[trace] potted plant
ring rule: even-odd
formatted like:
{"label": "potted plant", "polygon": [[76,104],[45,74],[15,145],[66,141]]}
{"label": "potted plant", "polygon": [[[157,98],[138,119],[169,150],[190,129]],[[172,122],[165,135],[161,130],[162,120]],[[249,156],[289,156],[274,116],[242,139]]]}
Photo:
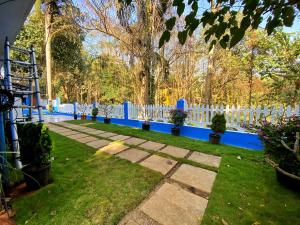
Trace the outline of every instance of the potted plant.
{"label": "potted plant", "polygon": [[219,134],[223,134],[226,130],[226,121],[225,116],[226,115],[217,113],[217,115],[216,113],[212,119],[211,129],[212,129],[214,133],[210,134],[209,135],[209,142],[213,144],[218,144],[220,143],[221,135]]}
{"label": "potted plant", "polygon": [[180,109],[172,109],[174,110],[170,110],[170,118],[171,122],[175,125],[171,130],[172,135],[177,136],[181,135],[180,134],[180,127],[183,126],[185,120],[188,114],[184,111]]}
{"label": "potted plant", "polygon": [[79,111],[81,114],[81,120],[86,120],[87,118],[86,111],[88,107],[88,105],[86,104],[80,104],[78,105]]}
{"label": "potted plant", "polygon": [[146,108],[143,106],[143,118],[144,122],[142,124],[142,130],[149,131],[150,129],[150,120],[148,116]]}
{"label": "potted plant", "polygon": [[109,117],[113,110],[113,106],[108,104],[101,104],[100,106],[100,110],[101,112],[104,116],[104,123],[106,124],[110,124],[111,122],[111,118],[109,118]]}
{"label": "potted plant", "polygon": [[78,117],[77,114],[74,113],[73,116],[74,116],[74,120],[77,120]]}
{"label": "potted plant", "polygon": [[264,144],[265,150],[266,161],[275,168],[278,181],[282,184],[290,188],[300,191],[300,116],[293,116],[286,118],[281,118],[276,124],[272,124],[266,120],[262,120],[260,129],[257,130],[257,132]]}
{"label": "potted plant", "polygon": [[92,120],[95,121],[96,121],[96,117],[97,117],[99,111],[97,107],[95,108],[93,108],[92,113]]}
{"label": "potted plant", "polygon": [[21,161],[24,166],[22,169],[27,187],[30,189],[36,189],[42,186],[44,186],[50,183],[51,155],[52,148],[53,148],[51,139],[49,135],[49,131],[46,125],[40,123],[38,124],[29,123],[18,127],[19,135],[20,151],[21,157]]}

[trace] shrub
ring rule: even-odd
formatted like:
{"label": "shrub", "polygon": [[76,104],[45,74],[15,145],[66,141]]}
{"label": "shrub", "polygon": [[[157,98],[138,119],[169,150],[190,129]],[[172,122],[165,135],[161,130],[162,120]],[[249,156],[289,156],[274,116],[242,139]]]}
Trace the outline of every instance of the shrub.
{"label": "shrub", "polygon": [[92,116],[95,117],[97,116],[99,111],[97,107],[95,108],[93,108],[92,111]]}
{"label": "shrub", "polygon": [[275,124],[271,124],[271,123],[263,119],[260,129],[257,130],[259,136],[263,142],[265,147],[265,153],[267,157],[268,157],[276,163],[277,163],[280,168],[284,170],[297,176],[300,176],[300,163],[293,152],[284,147],[281,141],[283,141],[292,149],[296,139],[296,132],[300,132],[300,116],[291,116],[293,117],[283,118]]}
{"label": "shrub", "polygon": [[211,129],[213,130],[215,134],[223,134],[226,130],[226,120],[224,114],[215,114],[213,118],[212,119]]}
{"label": "shrub", "polygon": [[50,161],[52,148],[53,148],[51,139],[49,135],[49,131],[45,124],[34,124],[30,123],[20,126],[18,130],[19,136],[20,149],[21,157],[21,162],[25,165],[33,166],[38,168],[43,166],[49,164]]}
{"label": "shrub", "polygon": [[183,125],[186,118],[188,114],[184,111],[179,109],[172,109],[174,110],[170,110],[170,121],[176,126],[174,127],[179,127]]}

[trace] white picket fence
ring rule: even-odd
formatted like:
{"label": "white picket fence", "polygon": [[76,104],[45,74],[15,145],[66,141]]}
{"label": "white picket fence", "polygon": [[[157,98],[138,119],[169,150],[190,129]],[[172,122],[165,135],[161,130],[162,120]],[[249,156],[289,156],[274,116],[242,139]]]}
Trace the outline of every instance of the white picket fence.
{"label": "white picket fence", "polygon": [[[206,105],[190,105],[184,109],[188,112],[188,116],[186,120],[186,124],[195,126],[204,127],[210,125],[213,117],[216,113],[224,113],[225,115],[228,127],[240,128],[246,125],[249,126],[259,125],[261,120],[265,119],[272,123],[276,122],[283,116],[289,116],[296,115],[300,116],[300,108],[298,104],[296,107],[286,106],[288,107],[279,106],[281,107],[256,107],[246,108],[248,107],[215,105],[210,106]],[[129,103],[128,108],[128,113],[129,119],[148,120],[162,122],[169,122],[169,111],[175,108],[175,106],[156,105],[138,105]],[[109,116],[113,118],[124,118],[124,105],[111,105]],[[81,105],[77,104],[77,112],[81,115],[84,111],[86,115],[91,115],[93,106],[92,104],[88,105]],[[60,112],[69,113],[73,114],[73,104],[62,104],[58,107]],[[103,111],[104,105],[97,104],[99,111],[98,116],[106,116]]]}
{"label": "white picket fence", "polygon": [[282,116],[288,116],[296,115],[300,116],[300,109],[299,105],[294,108],[290,106],[286,107],[281,106],[277,108],[275,107],[253,107],[249,108],[237,106],[237,107],[228,105],[224,107],[223,105],[219,106],[198,105],[194,106],[192,105],[188,107],[188,117],[186,121],[196,126],[206,126],[211,124],[211,120],[216,113],[224,113],[227,122],[227,126],[236,127],[242,127],[245,125],[249,126],[259,125],[262,119],[265,119],[270,122],[273,123],[277,122]]}
{"label": "white picket fence", "polygon": [[168,122],[170,117],[169,112],[170,110],[175,108],[175,106],[154,105],[143,105],[129,104],[129,119],[148,120],[158,121],[163,122]]}

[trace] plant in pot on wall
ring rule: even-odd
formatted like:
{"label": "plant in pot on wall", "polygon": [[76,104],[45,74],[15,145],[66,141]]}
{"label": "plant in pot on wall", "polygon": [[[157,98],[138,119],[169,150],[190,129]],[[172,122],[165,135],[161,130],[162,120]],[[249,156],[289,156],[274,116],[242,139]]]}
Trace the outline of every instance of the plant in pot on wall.
{"label": "plant in pot on wall", "polygon": [[86,112],[88,108],[88,105],[86,104],[80,104],[78,105],[79,111],[81,114],[81,120],[86,120],[87,117]]}
{"label": "plant in pot on wall", "polygon": [[150,129],[150,119],[149,119],[147,111],[145,107],[143,105],[143,118],[144,122],[142,124],[142,130],[149,131]]}
{"label": "plant in pot on wall", "polygon": [[174,110],[170,110],[170,121],[175,125],[171,130],[172,135],[177,136],[181,135],[180,134],[180,127],[184,125],[184,122],[187,117],[188,113],[183,110],[179,109],[172,109]]}
{"label": "plant in pot on wall", "polygon": [[212,119],[211,129],[212,129],[214,133],[210,134],[209,135],[209,142],[213,144],[218,144],[220,143],[221,135],[219,134],[223,134],[226,130],[226,122],[225,115],[223,114],[217,114],[219,113],[215,114],[213,118]]}
{"label": "plant in pot on wall", "polygon": [[113,106],[108,104],[101,104],[100,107],[101,114],[104,115],[104,123],[106,124],[110,124],[111,122],[111,118],[109,117],[111,114],[113,110]]}
{"label": "plant in pot on wall", "polygon": [[93,108],[92,113],[92,120],[95,121],[96,121],[96,117],[97,117],[99,111],[97,107],[95,108]]}
{"label": "plant in pot on wall", "polygon": [[265,151],[266,161],[276,169],[276,172],[278,181],[286,186],[298,191],[300,191],[300,116],[291,116],[293,117],[284,118],[280,119],[276,124],[272,124],[266,120],[262,120],[260,129],[256,130],[259,136],[263,142],[265,147]]}
{"label": "plant in pot on wall", "polygon": [[19,136],[20,149],[21,157],[21,161],[24,166],[22,170],[24,174],[25,181],[29,189],[36,189],[42,186],[44,186],[50,183],[51,155],[52,148],[53,148],[51,139],[49,135],[49,131],[46,125],[42,124],[34,124],[31,123],[20,126],[18,130]]}

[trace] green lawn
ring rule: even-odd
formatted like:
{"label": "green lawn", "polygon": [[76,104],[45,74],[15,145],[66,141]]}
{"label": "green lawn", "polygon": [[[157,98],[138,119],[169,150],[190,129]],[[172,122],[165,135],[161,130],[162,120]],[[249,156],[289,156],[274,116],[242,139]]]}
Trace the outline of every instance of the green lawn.
{"label": "green lawn", "polygon": [[[264,163],[263,152],[253,151],[222,145],[216,146],[208,143],[181,137],[176,137],[166,134],[143,131],[139,129],[95,122],[91,127],[126,135],[129,135],[176,146],[198,151],[205,152],[222,156],[222,162],[219,171],[209,202],[202,225],[222,224],[222,219],[231,225],[239,224],[244,225],[248,224],[250,225],[254,223],[264,225],[266,224],[279,225],[299,224],[300,218],[300,195],[284,188],[277,183],[274,170]],[[78,120],[70,122],[78,124],[86,122]],[[236,157],[241,156],[241,161]]]}
{"label": "green lawn", "polygon": [[84,225],[93,224],[117,224],[120,219],[128,212],[135,208],[149,193],[162,178],[160,174],[149,170],[138,165],[103,153],[95,154],[95,150],[85,145],[51,132],[55,147],[53,152],[54,160],[52,165],[53,167],[54,183],[29,195],[16,199],[13,206],[16,210],[16,221],[18,225],[24,224],[31,225],[59,225],[80,224]]}

